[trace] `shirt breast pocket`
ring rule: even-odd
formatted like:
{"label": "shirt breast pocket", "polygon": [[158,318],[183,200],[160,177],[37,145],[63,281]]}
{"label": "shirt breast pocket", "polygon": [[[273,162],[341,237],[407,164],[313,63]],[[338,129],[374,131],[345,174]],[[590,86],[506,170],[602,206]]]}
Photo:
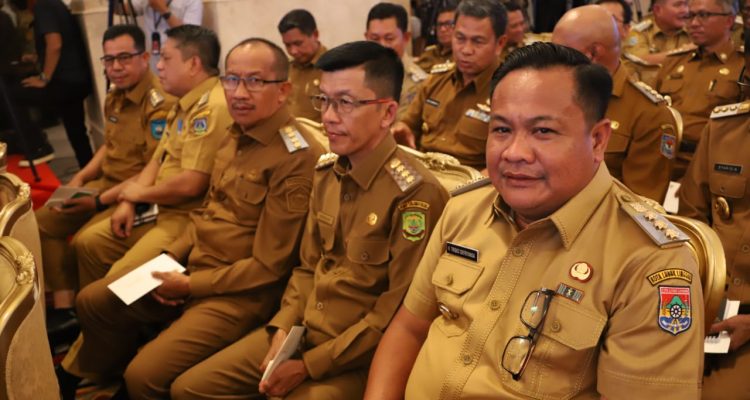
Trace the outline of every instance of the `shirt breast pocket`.
{"label": "shirt breast pocket", "polygon": [[259,220],[263,207],[264,200],[269,189],[261,183],[243,179],[238,179],[235,184],[236,194],[237,192],[235,214],[240,222],[251,221],[255,223]]}
{"label": "shirt breast pocket", "polygon": [[482,266],[475,264],[470,264],[459,261],[448,255],[444,255],[439,259],[431,279],[436,291],[436,297],[440,307],[442,316],[436,320],[437,327],[448,337],[460,335],[465,331],[471,322],[464,309],[464,304],[472,289],[476,284],[483,270]]}
{"label": "shirt breast pocket", "polygon": [[732,199],[739,199],[745,197],[747,186],[747,178],[739,175],[733,176],[715,172],[711,172],[709,179],[709,186],[712,193],[717,196],[721,196]]}
{"label": "shirt breast pocket", "polygon": [[719,99],[717,104],[724,104],[740,100],[739,99],[739,87],[736,81],[723,79],[724,80],[717,80],[711,91],[708,93],[713,97]]}
{"label": "shirt breast pocket", "polygon": [[671,95],[677,92],[682,89],[683,83],[683,79],[666,79],[661,85],[659,92],[665,95]]}
{"label": "shirt breast pocket", "polygon": [[593,364],[598,354],[598,346],[606,322],[606,318],[584,309],[568,300],[556,296],[551,303],[541,333],[538,335],[536,345],[520,380],[515,382],[510,375],[504,372],[503,383],[515,391],[535,398],[546,399],[568,399],[579,393],[582,388],[595,384],[596,368]]}
{"label": "shirt breast pocket", "polygon": [[[475,117],[464,115],[459,121],[457,128],[458,139],[468,148],[474,151],[484,153],[487,139],[489,126],[487,122],[481,121],[479,116]],[[474,110],[477,116],[479,115],[479,111]]]}

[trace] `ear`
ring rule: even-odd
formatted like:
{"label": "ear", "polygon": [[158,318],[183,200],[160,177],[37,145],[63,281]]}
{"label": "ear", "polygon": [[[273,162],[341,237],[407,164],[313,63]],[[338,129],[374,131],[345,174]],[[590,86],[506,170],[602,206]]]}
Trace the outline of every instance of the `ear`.
{"label": "ear", "polygon": [[319,38],[319,32],[316,28],[312,33],[311,35],[313,39],[317,41]]}
{"label": "ear", "polygon": [[595,124],[591,129],[590,134],[589,132],[595,162],[599,163],[603,161],[605,152],[611,133],[611,120],[604,118]]}
{"label": "ear", "polygon": [[504,48],[507,42],[507,35],[504,34],[497,38],[495,54],[498,58],[502,53]]}
{"label": "ear", "polygon": [[411,41],[412,37],[412,33],[409,31],[407,31],[404,35],[404,41],[407,43]]}
{"label": "ear", "polygon": [[190,70],[191,74],[194,76],[201,72],[202,71],[204,71],[200,58],[196,55],[191,57],[189,62]]}
{"label": "ear", "polygon": [[290,94],[292,89],[292,85],[291,82],[287,81],[286,82],[280,83],[279,86],[279,90],[278,103],[281,104],[285,103]]}
{"label": "ear", "polygon": [[397,112],[399,106],[398,102],[394,100],[383,105],[385,109],[381,122],[380,126],[384,129],[389,129],[396,122]]}

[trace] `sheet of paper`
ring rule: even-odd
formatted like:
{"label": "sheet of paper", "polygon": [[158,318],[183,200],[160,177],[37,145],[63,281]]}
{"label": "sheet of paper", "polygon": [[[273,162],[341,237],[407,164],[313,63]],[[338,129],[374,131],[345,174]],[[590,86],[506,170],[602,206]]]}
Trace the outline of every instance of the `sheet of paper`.
{"label": "sheet of paper", "polygon": [[271,376],[276,367],[291,357],[296,351],[302,339],[305,329],[302,325],[297,325],[292,327],[275,358],[270,361],[262,377],[261,381],[266,379]]}
{"label": "sheet of paper", "polygon": [[[704,340],[704,353],[720,354],[724,354],[728,353],[731,339],[727,331],[723,331],[716,335],[707,335]],[[730,300],[725,298],[720,305],[718,312],[717,320],[725,320],[734,316],[738,315],[740,305],[740,301],[736,300]]]}
{"label": "sheet of paper", "polygon": [[127,305],[131,304],[160,285],[162,281],[152,277],[151,273],[156,271],[161,272],[175,271],[181,273],[185,271],[184,267],[166,254],[162,254],[149,261],[117,280],[108,285],[108,288],[116,295]]}
{"label": "sheet of paper", "polygon": [[99,193],[97,190],[88,188],[64,186],[60,186],[53,193],[44,205],[49,208],[62,206],[63,202],[71,198],[82,196],[93,196]]}
{"label": "sheet of paper", "polygon": [[663,205],[665,211],[671,214],[677,214],[679,207],[679,199],[677,193],[681,185],[679,182],[670,181]]}

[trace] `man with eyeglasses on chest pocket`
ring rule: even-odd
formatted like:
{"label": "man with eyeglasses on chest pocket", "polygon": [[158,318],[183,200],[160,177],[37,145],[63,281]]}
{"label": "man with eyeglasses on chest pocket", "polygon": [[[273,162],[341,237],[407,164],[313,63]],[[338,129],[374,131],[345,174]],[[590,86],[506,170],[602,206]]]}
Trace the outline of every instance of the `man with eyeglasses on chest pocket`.
{"label": "man with eyeglasses on chest pocket", "polygon": [[697,266],[685,241],[687,237],[619,181],[613,179],[602,161],[611,131],[609,119],[604,118],[613,83],[607,71],[573,49],[550,43],[536,43],[513,52],[493,78],[490,131],[487,145],[488,185],[452,197],[435,229],[402,306],[380,342],[370,372],[365,399],[432,399],[649,399],[698,399],[700,391],[704,330],[702,293]]}

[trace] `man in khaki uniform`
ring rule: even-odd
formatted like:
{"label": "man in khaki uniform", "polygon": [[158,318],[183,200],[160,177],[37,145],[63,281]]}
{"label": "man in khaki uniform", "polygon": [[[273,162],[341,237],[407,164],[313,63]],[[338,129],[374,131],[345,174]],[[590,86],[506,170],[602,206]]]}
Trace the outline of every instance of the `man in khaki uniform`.
{"label": "man in khaki uniform", "polygon": [[[432,73],[433,67],[452,63],[452,39],[455,16],[455,12],[458,2],[455,0],[444,0],[446,1],[440,2],[436,12],[437,16],[434,29],[437,43],[426,47],[423,52],[415,62],[422,70]],[[436,68],[435,72],[437,72],[446,66]]]}
{"label": "man in khaki uniform", "polygon": [[505,32],[507,39],[500,57],[501,64],[507,57],[507,55],[516,49],[531,43],[526,37],[527,24],[521,6],[514,0],[507,0],[502,2],[506,9],[508,20],[507,26]]}
{"label": "man in khaki uniform", "polygon": [[688,0],[653,0],[652,5],[652,16],[632,26],[628,37],[623,48],[623,52],[632,54],[651,64],[660,64],[664,62],[670,51],[687,48],[693,48],[690,37],[685,30],[685,19],[688,13]]}
{"label": "man in khaki uniform", "polygon": [[408,14],[403,6],[390,3],[378,3],[370,9],[367,18],[365,40],[373,41],[392,49],[398,54],[402,62],[405,73],[403,78],[401,95],[399,100],[398,119],[402,118],[411,103],[414,99],[420,85],[428,76],[414,61],[412,57],[406,52],[407,46],[411,38],[411,34],[408,30]]}
{"label": "man in khaki uniform", "polygon": [[326,50],[318,40],[319,34],[314,17],[307,10],[295,9],[286,14],[278,24],[278,29],[287,51],[292,58],[289,73],[289,80],[292,87],[292,91],[289,97],[289,110],[293,116],[306,118],[320,123],[320,113],[313,109],[310,97],[317,94],[321,72],[313,66]]}
{"label": "man in khaki uniform", "polygon": [[[748,166],[750,150],[750,108],[749,93],[744,91],[744,102],[716,107],[712,113],[692,162],[683,180],[679,194],[680,200],[679,214],[700,220],[711,225],[721,239],[727,262],[727,299],[741,301],[740,315],[714,324],[710,333],[728,331],[731,337],[730,352],[726,355],[713,355],[715,362],[703,384],[703,399],[716,399],[729,400],[750,398],[750,382],[747,378],[747,373],[750,368],[750,293],[750,185],[746,185],[750,177],[750,170]],[[750,41],[745,40],[745,75],[742,80],[747,83],[750,78],[750,74],[747,68],[750,64]]]}
{"label": "man in khaki uniform", "polygon": [[314,167],[324,148],[293,119],[284,103],[291,88],[287,78],[289,63],[282,49],[262,39],[247,39],[231,50],[227,58],[226,75],[222,79],[230,112],[235,122],[216,154],[209,193],[201,209],[191,211],[189,228],[174,242],[165,247],[168,254],[187,266],[189,275],[172,272],[156,275],[164,281],[152,297],[147,296],[127,306],[106,287],[122,274],[113,274],[90,285],[81,295],[84,344],[78,358],[78,367],[112,373],[121,371],[136,352],[139,326],[148,323],[176,320],[155,339],[142,348],[128,366],[125,375],[129,397],[140,399],[168,399],[170,385],[181,373],[268,320],[279,301],[292,267],[298,264],[299,243],[307,211]]}
{"label": "man in khaki uniform", "polygon": [[492,96],[492,119],[488,150],[488,167],[491,184],[451,199],[432,236],[403,304],[381,341],[372,364],[365,399],[432,399],[486,398],[697,399],[700,392],[703,340],[703,303],[698,269],[683,233],[612,177],[602,163],[610,129],[604,114],[612,83],[607,71],[574,50],[548,43],[540,43],[522,48],[508,58],[496,76],[499,82]]}
{"label": "man in khaki uniform", "polygon": [[[185,373],[173,383],[171,395],[173,399],[257,398],[259,393],[289,399],[361,399],[372,353],[386,327],[399,306],[430,234],[447,200],[447,194],[430,172],[396,146],[388,130],[395,118],[403,70],[396,53],[377,44],[363,41],[346,44],[330,50],[316,64],[323,70],[320,97],[316,98],[333,153],[326,154],[319,160],[314,177],[311,203],[301,247],[301,266],[294,269],[278,312],[266,327],[259,329]],[[280,363],[267,379],[261,381],[261,376],[294,324],[306,327],[301,346],[301,356]]]}
{"label": "man in khaki uniform", "polygon": [[[167,116],[167,124],[160,142],[152,158],[137,178],[125,184],[118,197],[119,203],[109,219],[100,221],[79,232],[74,244],[79,266],[79,278],[83,289],[77,301],[77,312],[84,313],[83,307],[90,307],[80,301],[87,296],[84,286],[110,273],[126,273],[158,255],[162,249],[176,240],[189,226],[189,211],[201,205],[208,184],[218,145],[222,141],[231,122],[220,81],[215,76],[218,72],[219,44],[215,32],[193,25],[183,25],[167,30],[168,39],[162,49],[162,56],[158,64],[161,81],[166,91],[181,98]],[[74,375],[101,379],[97,372],[107,370],[98,360],[91,360],[112,349],[86,348],[86,340],[79,338],[63,362],[64,369]],[[133,227],[136,203],[151,203],[160,205],[157,221]],[[82,332],[86,332],[88,320],[81,316]],[[78,358],[79,348],[84,354]]]}
{"label": "man in khaki uniform", "polygon": [[579,50],[594,62],[606,68],[613,80],[613,88],[606,115],[611,122],[612,132],[605,153],[605,163],[613,177],[621,181],[632,191],[660,202],[664,199],[669,183],[672,160],[675,156],[677,136],[674,119],[663,98],[655,90],[631,77],[631,71],[620,62],[619,41],[615,23],[603,6],[591,5],[571,9],[560,19],[553,32],[553,42]]}
{"label": "man in khaki uniform", "polygon": [[744,63],[742,55],[730,39],[730,32],[737,10],[734,0],[691,0],[690,5],[690,17],[687,27],[698,49],[673,53],[668,57],[657,77],[657,89],[662,95],[671,97],[672,106],[681,113],[684,123],[684,131],[673,173],[672,180],[678,180],[683,176],[699,141],[703,128],[707,122],[712,109],[716,106],[736,102],[739,97],[739,88],[736,82]]}
{"label": "man in khaki uniform", "polygon": [[72,247],[68,243],[68,238],[79,230],[108,217],[113,212],[104,205],[115,203],[122,182],[138,174],[148,162],[160,138],[166,123],[167,112],[173,106],[175,99],[164,93],[156,77],[150,72],[149,63],[150,53],[145,51],[145,37],[139,27],[132,25],[117,25],[109,28],[104,34],[102,62],[107,76],[114,88],[106,95],[104,111],[105,121],[104,133],[105,143],[96,153],[93,159],[68,182],[67,186],[97,190],[100,194],[95,197],[87,196],[67,200],[61,208],[50,209],[43,207],[36,210],[36,218],[39,225],[47,288],[54,292],[55,308],[68,309],[74,307],[74,291],[78,288],[77,267]]}
{"label": "man in khaki uniform", "polygon": [[507,16],[504,6],[497,0],[464,0],[458,5],[453,45],[453,52],[456,65],[445,72],[431,76],[420,88],[406,114],[391,130],[399,143],[424,151],[442,152],[456,157],[460,163],[482,170],[485,165],[485,145],[487,137],[489,118],[489,87],[492,74],[499,64],[499,58],[506,38],[504,34],[507,21]]}

